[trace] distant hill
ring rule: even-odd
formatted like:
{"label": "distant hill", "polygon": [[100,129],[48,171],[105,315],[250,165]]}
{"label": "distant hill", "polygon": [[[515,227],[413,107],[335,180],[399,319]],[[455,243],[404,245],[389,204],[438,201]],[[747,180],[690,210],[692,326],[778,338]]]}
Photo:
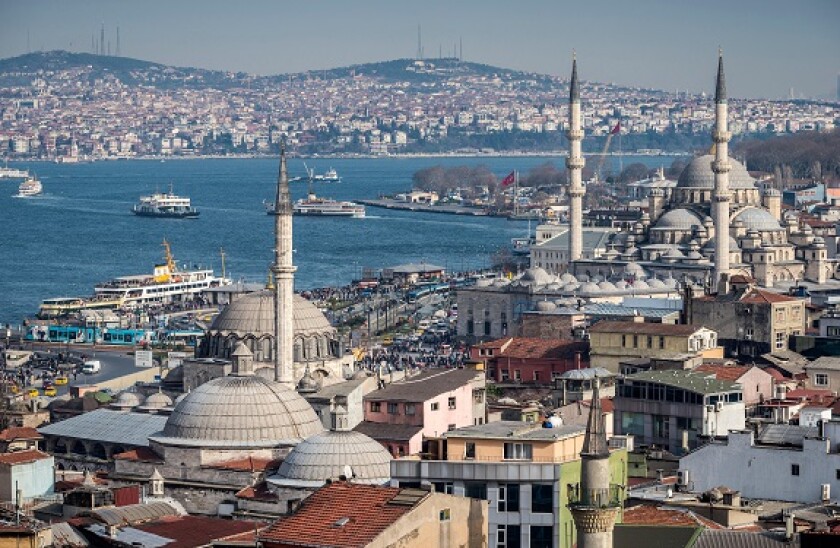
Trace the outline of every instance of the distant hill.
{"label": "distant hill", "polygon": [[205,88],[210,87],[221,89],[246,85],[276,84],[293,79],[308,78],[337,79],[363,75],[388,82],[405,82],[421,84],[464,76],[480,76],[508,81],[527,80],[538,85],[545,85],[554,80],[547,76],[528,73],[476,63],[464,62],[451,58],[435,59],[419,63],[411,58],[355,65],[337,68],[276,75],[252,75],[240,72],[231,72],[188,67],[176,67],[130,58],[58,51],[38,52],[0,60],[0,85],[18,85],[31,83],[32,78],[43,72],[77,69],[84,69],[89,78],[94,79],[112,76],[127,84],[141,84],[164,88],[179,87]]}

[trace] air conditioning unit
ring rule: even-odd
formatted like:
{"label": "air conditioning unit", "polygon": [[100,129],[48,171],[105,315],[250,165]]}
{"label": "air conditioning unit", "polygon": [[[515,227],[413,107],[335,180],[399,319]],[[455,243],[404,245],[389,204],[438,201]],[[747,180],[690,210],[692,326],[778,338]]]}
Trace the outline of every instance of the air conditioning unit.
{"label": "air conditioning unit", "polygon": [[690,477],[690,470],[677,470],[677,485],[682,487],[686,487],[689,485]]}
{"label": "air conditioning unit", "polygon": [[715,410],[715,406],[713,405],[706,405],[706,411],[710,413],[714,412]]}
{"label": "air conditioning unit", "polygon": [[715,411],[718,412],[722,411],[723,407],[723,402],[718,401],[718,402],[715,403]]}
{"label": "air conditioning unit", "polygon": [[830,501],[830,491],[831,485],[829,484],[822,484],[821,487],[821,498],[822,502],[826,503]]}

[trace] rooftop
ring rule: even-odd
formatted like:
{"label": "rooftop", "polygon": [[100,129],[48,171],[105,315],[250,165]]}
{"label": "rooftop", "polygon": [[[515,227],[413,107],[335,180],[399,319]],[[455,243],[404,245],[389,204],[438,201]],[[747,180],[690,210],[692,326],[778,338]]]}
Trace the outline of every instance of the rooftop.
{"label": "rooftop", "polygon": [[27,450],[17,452],[0,454],[0,464],[7,465],[13,465],[29,463],[52,458],[49,454],[36,450]]}
{"label": "rooftop", "polygon": [[362,421],[352,430],[366,435],[376,440],[403,441],[408,441],[422,430],[422,426],[416,425],[393,424]]}
{"label": "rooftop", "polygon": [[735,382],[753,368],[750,366],[733,366],[706,364],[702,364],[694,369],[694,371],[709,373],[713,374],[717,380]]}
{"label": "rooftop", "polygon": [[365,401],[393,401],[424,402],[435,397],[455,390],[482,376],[484,372],[479,372],[466,368],[463,369],[430,370],[391,384],[382,389],[372,392],[365,396]]}
{"label": "rooftop", "polygon": [[667,324],[640,322],[621,321],[600,321],[590,328],[590,333],[614,333],[648,335],[679,336],[688,336],[693,334],[704,327],[688,324]]}
{"label": "rooftop", "polygon": [[149,436],[162,431],[168,418],[166,415],[117,411],[108,409],[99,409],[39,428],[39,432],[45,435],[51,435],[69,438],[147,447],[149,443]]}
{"label": "rooftop", "polygon": [[666,371],[646,371],[624,377],[624,383],[639,382],[657,383],[682,389],[701,394],[713,394],[727,392],[742,392],[742,386],[728,381],[715,379],[705,374],[679,370],[670,370]]}
{"label": "rooftop", "polygon": [[585,353],[590,349],[587,342],[567,340],[514,337],[501,341],[510,341],[497,346],[493,345],[494,341],[485,345],[479,345],[479,348],[500,348],[501,352],[495,356],[524,359],[541,359],[562,358],[572,356],[576,353]]}
{"label": "rooftop", "polygon": [[448,438],[470,438],[493,439],[545,441],[550,442],[571,437],[584,435],[586,429],[582,426],[566,425],[550,428],[544,428],[541,423],[530,423],[519,421],[498,421],[482,425],[468,426],[449,431],[444,436]]}
{"label": "rooftop", "polygon": [[354,548],[368,545],[390,526],[424,500],[428,493],[424,491],[336,482],[323,487],[307,498],[294,514],[280,519],[258,535],[260,540],[280,542],[285,545]]}
{"label": "rooftop", "polygon": [[43,436],[34,428],[30,427],[9,427],[0,432],[0,441],[31,440],[42,440]]}

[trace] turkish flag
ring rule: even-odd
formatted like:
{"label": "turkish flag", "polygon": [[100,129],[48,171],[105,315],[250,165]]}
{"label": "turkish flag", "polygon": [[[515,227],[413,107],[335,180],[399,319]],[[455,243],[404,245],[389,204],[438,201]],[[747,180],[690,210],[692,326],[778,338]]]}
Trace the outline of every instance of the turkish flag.
{"label": "turkish flag", "polygon": [[620,129],[620,120],[611,131],[610,134],[614,135],[615,134],[619,133]]}
{"label": "turkish flag", "polygon": [[515,179],[515,172],[513,171],[503,179],[501,183],[502,186],[505,187],[509,185],[514,183]]}

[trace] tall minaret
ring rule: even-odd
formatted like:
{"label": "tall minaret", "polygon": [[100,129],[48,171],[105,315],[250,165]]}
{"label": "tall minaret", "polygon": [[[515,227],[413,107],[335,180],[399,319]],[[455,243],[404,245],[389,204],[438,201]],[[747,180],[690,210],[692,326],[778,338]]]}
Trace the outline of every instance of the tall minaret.
{"label": "tall minaret", "polygon": [[570,91],[569,129],[567,133],[570,145],[569,155],[566,161],[566,165],[569,170],[570,218],[570,262],[582,259],[582,199],[585,193],[582,183],[582,170],[585,164],[581,151],[581,143],[583,136],[583,132],[581,128],[580,109],[580,94],[576,62],[576,55],[573,55],[573,62]]}
{"label": "tall minaret", "polygon": [[729,186],[729,172],[731,168],[728,157],[728,143],[732,135],[728,130],[728,111],[722,53],[719,51],[719,61],[716,86],[715,103],[715,110],[716,122],[713,137],[715,145],[715,159],[712,163],[712,169],[715,176],[713,198],[713,216],[715,231],[715,266],[713,284],[713,290],[717,291],[722,276],[729,274],[730,203],[731,197]]}
{"label": "tall minaret", "polygon": [[290,194],[284,141],[281,145],[280,164],[275,203],[275,259],[272,268],[275,277],[274,290],[275,319],[274,332],[274,356],[275,380],[293,388],[293,320],[294,274],[296,270],[292,263],[293,244],[292,231],[292,206]]}
{"label": "tall minaret", "polygon": [[600,399],[599,380],[596,376],[593,380],[593,393],[583,446],[581,452],[581,481],[576,491],[571,494],[569,506],[575,523],[578,548],[613,548],[613,529],[621,504],[619,486],[611,484],[610,457]]}

